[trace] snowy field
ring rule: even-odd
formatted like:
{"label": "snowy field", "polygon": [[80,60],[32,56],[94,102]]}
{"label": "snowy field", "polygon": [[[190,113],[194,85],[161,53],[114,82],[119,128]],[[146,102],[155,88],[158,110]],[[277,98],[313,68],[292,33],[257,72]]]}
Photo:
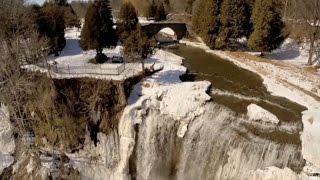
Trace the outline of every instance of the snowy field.
{"label": "snowy field", "polygon": [[[309,49],[309,45],[305,43],[300,43],[300,44],[296,42],[292,39],[286,39],[282,45],[280,47],[269,54],[266,56],[270,59],[277,61],[281,61],[291,63],[295,65],[301,66],[305,66],[307,63],[308,58],[309,54],[308,49]],[[319,65],[319,62],[314,62],[313,66]],[[319,60],[319,58],[316,58],[316,60]]]}
{"label": "snowy field", "polygon": [[[83,51],[79,44],[79,38],[80,32],[77,28],[67,29],[65,36],[67,41],[66,46],[58,57],[50,56],[48,62],[50,64],[55,64],[50,71],[52,77],[57,79],[72,78],[76,78],[87,77],[100,79],[113,80],[123,80],[127,78],[135,76],[142,72],[141,63],[135,62],[134,63],[130,62],[125,63],[125,67],[122,67],[122,64],[105,63],[103,64],[95,64],[89,63],[89,60],[94,58],[96,54],[95,50]],[[118,56],[122,56],[122,46],[117,46],[112,49],[104,49],[103,52],[109,57]],[[159,66],[154,58],[148,58],[145,63],[145,67],[149,69],[152,67],[156,70],[162,68]],[[33,65],[27,65],[23,67],[33,71],[39,71],[44,73],[48,73],[47,69],[39,66]],[[54,71],[55,67],[60,71]],[[124,68],[124,71],[121,70]]]}

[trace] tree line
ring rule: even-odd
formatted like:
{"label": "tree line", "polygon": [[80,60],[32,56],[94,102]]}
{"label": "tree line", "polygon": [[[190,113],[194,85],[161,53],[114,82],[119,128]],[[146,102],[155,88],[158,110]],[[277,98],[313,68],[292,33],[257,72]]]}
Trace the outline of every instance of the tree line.
{"label": "tree line", "polygon": [[248,46],[251,50],[264,52],[273,50],[283,42],[285,36],[283,32],[284,24],[282,20],[282,11],[283,3],[279,0],[196,0],[193,5],[192,18],[193,29],[196,31],[211,48],[222,49],[232,49],[237,47],[237,39],[244,37],[248,38]]}

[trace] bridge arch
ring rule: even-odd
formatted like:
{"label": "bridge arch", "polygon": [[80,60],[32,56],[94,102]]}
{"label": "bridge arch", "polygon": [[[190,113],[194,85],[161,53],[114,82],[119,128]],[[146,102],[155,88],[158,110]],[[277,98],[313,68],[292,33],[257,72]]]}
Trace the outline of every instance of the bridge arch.
{"label": "bridge arch", "polygon": [[168,27],[161,29],[155,36],[155,37],[158,42],[167,42],[176,41],[178,40],[176,32],[172,29]]}
{"label": "bridge arch", "polygon": [[159,33],[162,29],[169,28],[173,30],[175,32],[177,39],[178,40],[183,39],[181,38],[186,37],[187,33],[187,28],[185,23],[179,23],[161,22],[154,22],[156,23],[145,24],[147,25],[142,25],[142,31],[146,33],[148,35],[146,36],[152,37]]}

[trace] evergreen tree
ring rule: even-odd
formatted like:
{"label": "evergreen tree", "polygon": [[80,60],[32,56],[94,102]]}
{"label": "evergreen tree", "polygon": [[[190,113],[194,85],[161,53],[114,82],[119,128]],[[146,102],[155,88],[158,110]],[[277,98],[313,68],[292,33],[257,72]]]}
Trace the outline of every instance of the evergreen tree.
{"label": "evergreen tree", "polygon": [[195,1],[196,0],[187,0],[186,5],[186,7],[185,12],[191,14],[192,14],[193,9],[193,5]]}
{"label": "evergreen tree", "polygon": [[163,0],[163,3],[165,8],[165,12],[169,12],[171,9],[170,0]]}
{"label": "evergreen tree", "polygon": [[284,38],[282,31],[284,27],[284,23],[282,21],[282,16],[281,18],[282,13],[281,11],[282,7],[282,3],[278,0],[256,0],[254,6],[252,17],[254,28],[254,30],[249,39],[248,44],[251,49],[257,51],[268,52],[276,48],[283,42]]}
{"label": "evergreen tree", "polygon": [[100,63],[104,61],[105,57],[102,52],[104,47],[110,47],[117,44],[117,37],[114,28],[113,30],[113,25],[114,25],[109,4],[109,0],[95,0],[88,8],[85,19],[85,23],[81,33],[81,37],[80,44],[82,48],[86,50],[89,49],[96,49],[97,52],[96,61]]}
{"label": "evergreen tree", "polygon": [[253,24],[251,16],[252,16],[255,0],[246,0],[246,7],[245,5],[246,11],[245,9],[246,14],[245,15],[247,19],[246,21],[249,22],[248,26],[246,27],[246,31],[245,33],[247,38],[250,38],[248,37],[252,34],[253,30]]}
{"label": "evergreen tree", "polygon": [[155,20],[157,21],[161,21],[166,19],[166,15],[165,8],[163,4],[164,3],[160,3],[159,5],[158,3],[157,10],[155,16]]}
{"label": "evergreen tree", "polygon": [[121,7],[120,9],[119,16],[119,28],[121,36],[122,39],[126,39],[130,34],[133,31],[137,28],[138,20],[137,13],[135,8],[132,4],[131,2],[124,2]]}
{"label": "evergreen tree", "polygon": [[149,0],[123,0],[125,1],[129,1],[134,5],[138,12],[138,14],[143,15],[147,17],[148,12]]}
{"label": "evergreen tree", "polygon": [[71,5],[67,4],[67,5],[61,7],[64,8],[64,18],[66,26],[67,27],[76,27],[80,28],[81,27],[81,23],[80,20],[74,10]]}
{"label": "evergreen tree", "polygon": [[210,47],[214,47],[215,41],[216,36],[219,31],[220,25],[219,13],[220,13],[221,0],[198,0],[195,2],[194,9],[192,18],[192,22],[193,28],[200,36]]}
{"label": "evergreen tree", "polygon": [[68,0],[51,0],[50,3],[57,5],[63,10],[64,14],[64,19],[66,27],[76,27],[80,28],[81,24],[80,25],[80,21],[77,15],[70,4],[66,1]]}
{"label": "evergreen tree", "polygon": [[65,32],[65,27],[64,14],[63,9],[60,8],[57,4],[48,2],[50,3],[46,3],[41,7],[37,6],[33,6],[32,11],[32,16],[34,16],[35,23],[37,27],[39,34],[43,36],[44,37],[48,38],[49,42],[50,49],[50,53],[54,53],[55,55],[59,55],[59,51],[61,51],[64,47],[66,43],[65,36],[64,38]]}
{"label": "evergreen tree", "polygon": [[240,38],[246,35],[247,29],[249,28],[250,18],[247,17],[247,14],[251,14],[248,11],[246,0],[224,0],[222,4],[221,11],[221,29],[219,33],[218,37],[216,41],[216,48],[225,48],[229,43],[230,38]]}
{"label": "evergreen tree", "polygon": [[151,18],[151,17],[155,17],[156,11],[157,11],[157,7],[154,0],[151,1],[153,2],[149,2],[148,8],[147,11],[146,17]]}
{"label": "evergreen tree", "polygon": [[141,30],[141,27],[138,27],[136,30],[131,33],[129,37],[125,40],[124,45],[124,54],[130,59],[134,61],[140,61],[142,66],[142,71],[144,72],[145,69],[144,64],[145,59],[154,52],[154,48],[156,47],[156,43],[154,39],[149,39],[147,35]]}

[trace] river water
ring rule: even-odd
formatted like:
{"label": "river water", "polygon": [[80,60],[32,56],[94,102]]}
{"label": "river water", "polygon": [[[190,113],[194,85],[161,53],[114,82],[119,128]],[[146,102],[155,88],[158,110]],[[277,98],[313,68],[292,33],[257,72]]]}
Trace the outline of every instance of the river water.
{"label": "river water", "polygon": [[211,94],[214,100],[226,106],[239,113],[246,113],[247,106],[251,103],[255,103],[273,113],[283,122],[292,122],[301,121],[301,112],[307,109],[306,108],[289,100],[288,99],[271,95],[267,90],[263,83],[263,79],[258,75],[250,71],[240,68],[233,63],[220,58],[199,48],[181,45],[176,48],[171,49],[172,52],[185,58],[184,64],[189,70],[186,80],[192,79],[193,80],[206,80],[211,82],[213,87]]}

